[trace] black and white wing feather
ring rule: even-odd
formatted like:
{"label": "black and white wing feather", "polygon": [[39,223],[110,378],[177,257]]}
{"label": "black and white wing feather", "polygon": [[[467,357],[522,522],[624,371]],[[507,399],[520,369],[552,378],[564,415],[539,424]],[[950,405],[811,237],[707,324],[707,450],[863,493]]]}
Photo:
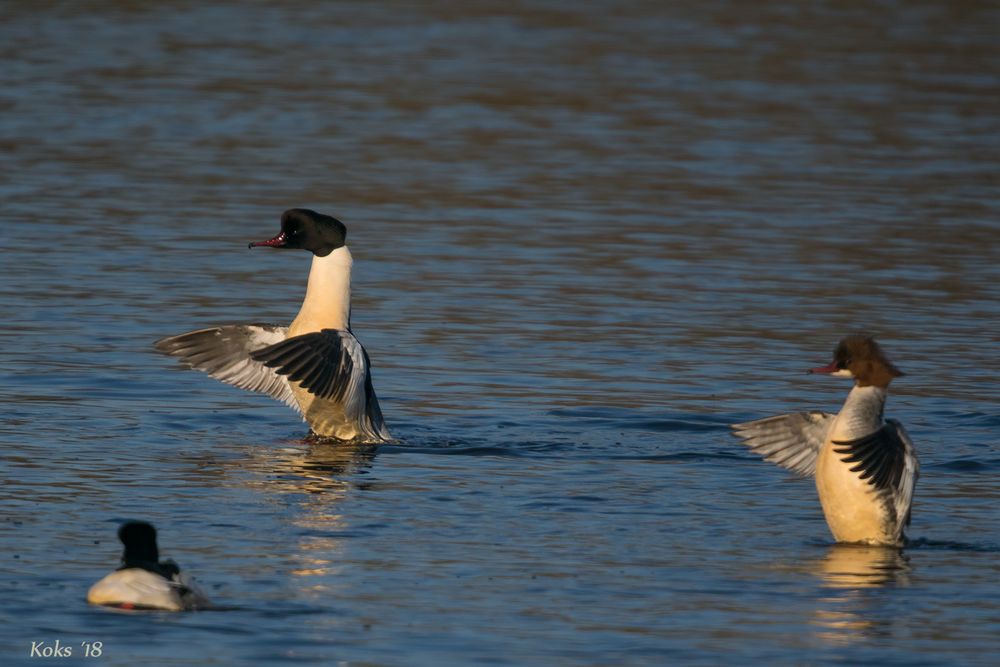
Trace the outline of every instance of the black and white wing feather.
{"label": "black and white wing feather", "polygon": [[299,411],[299,405],[286,378],[252,356],[258,350],[269,347],[286,339],[287,327],[265,324],[241,324],[212,327],[158,340],[154,345],[157,350],[178,358],[191,368],[202,371],[223,382],[245,389],[266,394]]}
{"label": "black and white wing feather", "polygon": [[343,402],[362,391],[368,369],[364,349],[350,331],[326,329],[321,331],[292,337],[252,353],[252,358],[302,387],[319,398]]}
{"label": "black and white wing feather", "polygon": [[253,353],[253,358],[319,398],[340,403],[346,416],[357,423],[369,438],[385,440],[389,438],[371,381],[369,357],[361,344],[348,330],[325,329],[320,331],[292,337]]}
{"label": "black and white wing feather", "polygon": [[817,411],[781,415],[732,425],[733,434],[742,439],[747,446],[766,460],[777,464],[802,476],[810,476],[815,473],[816,461],[820,450],[824,443],[835,415]]}
{"label": "black and white wing feather", "polygon": [[866,479],[876,490],[888,495],[900,526],[909,524],[913,490],[919,474],[919,465],[912,442],[901,423],[888,418],[882,427],[869,435],[850,441],[833,441],[833,451],[846,463],[854,464],[850,471],[860,473],[861,479]]}

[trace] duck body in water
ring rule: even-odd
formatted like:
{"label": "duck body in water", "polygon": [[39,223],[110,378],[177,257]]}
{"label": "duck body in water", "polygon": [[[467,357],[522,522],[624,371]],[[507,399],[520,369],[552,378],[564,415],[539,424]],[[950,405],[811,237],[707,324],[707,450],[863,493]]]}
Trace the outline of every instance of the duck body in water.
{"label": "duck body in water", "polygon": [[836,541],[887,546],[902,546],[905,541],[904,529],[910,522],[913,491],[918,476],[919,466],[912,442],[900,422],[882,417],[890,381],[902,374],[885,356],[872,337],[855,335],[844,338],[836,348],[832,363],[809,372],[853,379],[855,383],[839,413],[807,412],[782,415],[733,425],[734,434],[765,459],[805,476],[814,476],[819,497],[829,527]]}
{"label": "duck body in water", "polygon": [[308,250],[313,256],[306,294],[297,316],[289,326],[256,323],[215,326],[157,340],[155,348],[228,384],[270,395],[298,411],[316,436],[356,442],[379,443],[391,440],[374,390],[368,354],[350,330],[350,285],[353,260],[346,243],[346,226],[335,218],[306,209],[290,209],[281,216],[281,232],[270,240],[251,243],[250,246]]}
{"label": "duck body in water", "polygon": [[155,528],[147,522],[132,521],[121,525],[117,535],[124,545],[121,567],[101,579],[88,590],[87,601],[92,604],[130,610],[150,610],[183,611],[209,608],[210,603],[206,595],[196,584],[193,577],[181,571],[178,565],[170,560],[160,561]]}

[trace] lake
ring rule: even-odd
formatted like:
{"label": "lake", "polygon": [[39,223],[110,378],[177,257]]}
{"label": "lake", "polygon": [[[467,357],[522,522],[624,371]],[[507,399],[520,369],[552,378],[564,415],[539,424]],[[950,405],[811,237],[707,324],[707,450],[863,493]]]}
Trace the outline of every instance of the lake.
{"label": "lake", "polygon": [[[0,663],[33,665],[32,642],[74,648],[59,664],[658,665],[778,664],[989,665],[1000,651],[1000,383],[1000,9],[977,2],[492,3],[137,2],[132,1],[6,3],[0,10],[0,197],[3,207],[0,355],[0,583]],[[276,233],[282,210],[305,206],[343,219],[354,258],[353,330],[372,356],[374,384],[396,443],[368,449],[306,441],[306,426],[287,407],[184,369],[151,348],[157,338],[223,322],[290,322],[304,294],[309,255],[245,247]],[[812,484],[758,459],[729,434],[729,423],[804,409],[838,410],[851,383],[804,373],[827,362],[839,338],[855,331],[873,334],[906,375],[893,383],[885,414],[904,422],[922,461],[907,549],[900,551],[833,544]],[[86,588],[119,563],[118,525],[126,519],[147,519],[159,529],[161,552],[195,574],[222,610],[184,614],[115,612],[86,605]]]}

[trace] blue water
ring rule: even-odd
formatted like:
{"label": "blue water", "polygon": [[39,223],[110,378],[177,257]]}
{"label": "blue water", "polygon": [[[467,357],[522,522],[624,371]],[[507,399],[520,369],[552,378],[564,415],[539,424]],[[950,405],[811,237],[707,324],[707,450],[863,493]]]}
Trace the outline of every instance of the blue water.
{"label": "blue water", "polygon": [[[774,4],[719,2],[673,8],[657,4],[401,6],[389,3],[178,3],[163,7],[110,1],[0,7],[0,201],[3,205],[0,295],[0,471],[0,664],[33,664],[32,641],[75,647],[66,664],[574,664],[992,664],[1000,647],[1000,410],[996,378],[1000,292],[1000,13],[989,6],[966,3]],[[246,242],[274,234],[282,209],[308,206],[344,219],[355,258],[353,328],[373,358],[375,387],[397,444],[362,450],[307,442],[305,426],[286,407],[185,370],[150,347],[155,338],[221,322],[290,321],[304,292],[308,256],[246,249]],[[901,552],[833,545],[811,485],[751,456],[727,431],[732,422],[803,409],[836,410],[850,384],[803,373],[826,361],[840,336],[859,331],[875,334],[905,375],[893,383],[886,414],[905,423],[922,461],[908,548]],[[162,552],[193,572],[223,610],[188,614],[118,613],[85,605],[86,588],[118,563],[117,525],[135,517],[159,528]],[[100,658],[82,658],[83,642],[102,642]]]}

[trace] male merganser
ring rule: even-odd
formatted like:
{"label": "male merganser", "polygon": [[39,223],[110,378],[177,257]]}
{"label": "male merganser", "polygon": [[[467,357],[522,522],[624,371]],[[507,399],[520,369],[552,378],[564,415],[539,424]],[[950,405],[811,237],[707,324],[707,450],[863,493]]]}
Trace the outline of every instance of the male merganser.
{"label": "male merganser", "polygon": [[909,525],[913,490],[918,476],[919,467],[912,442],[901,424],[894,419],[882,420],[888,386],[894,377],[904,375],[885,356],[873,338],[853,334],[841,340],[829,365],[809,371],[854,379],[855,383],[840,413],[808,412],[782,415],[733,425],[734,434],[764,458],[804,476],[814,475],[819,496],[829,528],[837,541],[882,545],[901,546],[905,540],[902,529]]}
{"label": "male merganser", "polygon": [[146,522],[130,521],[121,526],[117,534],[125,546],[121,567],[106,576],[92,586],[88,591],[87,600],[91,604],[128,609],[182,611],[206,608],[210,606],[208,598],[189,575],[182,573],[177,565],[171,560],[159,561],[155,527]]}
{"label": "male merganser", "polygon": [[315,435],[359,442],[386,442],[390,439],[372,383],[369,356],[350,330],[350,282],[353,259],[347,246],[345,225],[335,218],[306,209],[290,209],[281,216],[281,232],[270,240],[250,243],[249,247],[261,246],[309,250],[313,255],[305,298],[298,314],[289,327],[264,324],[248,324],[217,326],[161,339],[154,344],[158,350],[180,358],[186,364],[228,384],[270,395],[299,411]]}

